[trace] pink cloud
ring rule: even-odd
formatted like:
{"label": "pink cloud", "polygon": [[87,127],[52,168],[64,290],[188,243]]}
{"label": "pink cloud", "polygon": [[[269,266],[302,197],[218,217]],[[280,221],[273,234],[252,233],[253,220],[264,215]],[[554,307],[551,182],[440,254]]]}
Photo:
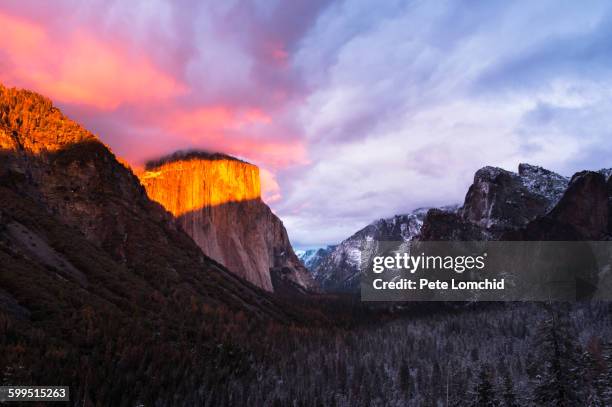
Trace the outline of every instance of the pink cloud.
{"label": "pink cloud", "polygon": [[271,117],[264,112],[256,108],[240,109],[236,109],[230,106],[207,106],[198,108],[194,110],[181,110],[176,112],[170,116],[168,123],[171,127],[177,131],[188,134],[214,132],[230,130],[238,130],[246,127],[250,125],[263,124],[267,124],[271,122]]}
{"label": "pink cloud", "polygon": [[5,83],[35,90],[48,96],[58,102],[89,105],[104,110],[114,109],[121,104],[165,99],[185,93],[185,86],[169,75],[159,70],[143,55],[131,53],[120,44],[112,44],[101,41],[83,28],[76,29],[70,37],[60,40],[51,34],[43,27],[23,19],[0,13],[0,24],[4,33],[0,38],[0,53],[4,60],[0,74],[0,80]]}
{"label": "pink cloud", "polygon": [[288,133],[282,137],[273,137],[284,130],[274,121],[272,116],[257,108],[237,108],[219,105],[215,106],[202,107],[192,110],[181,109],[162,116],[160,124],[169,133],[173,134],[176,140],[183,140],[188,147],[219,151],[245,158],[256,163],[264,163],[267,167],[278,169],[293,165],[306,164],[308,161],[306,148],[300,137],[291,137]]}

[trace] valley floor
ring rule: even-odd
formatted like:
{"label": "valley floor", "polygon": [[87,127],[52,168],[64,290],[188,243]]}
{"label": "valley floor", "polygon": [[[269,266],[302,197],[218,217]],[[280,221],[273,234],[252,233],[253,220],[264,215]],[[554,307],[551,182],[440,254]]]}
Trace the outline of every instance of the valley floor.
{"label": "valley floor", "polygon": [[[452,309],[425,316],[404,316],[390,322],[331,332],[320,330],[296,330],[271,337],[269,347],[248,380],[235,380],[230,386],[232,398],[246,396],[248,405],[401,406],[528,406],[599,406],[610,405],[612,355],[609,343],[612,338],[610,304],[545,305],[544,304],[499,304],[479,309]],[[234,398],[240,404],[246,400]]]}
{"label": "valley floor", "polygon": [[140,405],[271,406],[525,406],[606,406],[611,402],[612,322],[609,303],[562,305],[523,303],[421,310],[418,304],[404,310],[368,312],[357,311],[353,317],[339,316],[332,325],[295,323],[290,325],[250,320],[243,315],[208,308],[194,316],[202,322],[198,330],[179,323],[170,329],[152,332],[149,326],[97,320],[92,310],[92,324],[83,330],[65,331],[65,337],[50,337],[39,329],[24,331],[7,319],[2,319],[0,349],[3,384],[67,384],[71,386],[74,404],[128,406]]}

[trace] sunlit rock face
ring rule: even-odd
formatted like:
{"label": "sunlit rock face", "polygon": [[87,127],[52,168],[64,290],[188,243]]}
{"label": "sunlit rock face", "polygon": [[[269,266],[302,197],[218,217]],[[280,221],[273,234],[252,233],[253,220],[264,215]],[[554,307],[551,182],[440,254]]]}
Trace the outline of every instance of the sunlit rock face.
{"label": "sunlit rock face", "polygon": [[174,215],[178,223],[194,240],[204,253],[226,266],[236,274],[269,291],[274,291],[277,283],[287,281],[298,287],[309,289],[313,287],[313,281],[309,273],[298,260],[290,244],[285,228],[280,220],[261,199],[259,170],[256,166],[225,155],[198,152],[176,154],[147,164],[146,171],[138,175],[150,198],[158,202]]}
{"label": "sunlit rock face", "polygon": [[260,200],[261,194],[259,171],[257,166],[229,157],[221,155],[200,153],[200,156],[188,155],[177,155],[168,162],[162,161],[148,163],[148,170],[140,176],[149,196],[161,204],[176,217],[184,215],[202,209],[234,202],[241,202],[253,200]]}

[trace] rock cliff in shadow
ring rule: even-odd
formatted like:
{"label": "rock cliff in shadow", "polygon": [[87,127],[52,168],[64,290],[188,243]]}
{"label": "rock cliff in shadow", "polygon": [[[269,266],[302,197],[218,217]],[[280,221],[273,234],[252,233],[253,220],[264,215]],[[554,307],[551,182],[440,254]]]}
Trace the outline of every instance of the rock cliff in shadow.
{"label": "rock cliff in shadow", "polygon": [[295,255],[282,222],[261,199],[259,170],[256,166],[223,154],[199,152],[175,153],[175,154],[147,164],[146,170],[139,175],[142,183],[151,199],[158,202],[173,214],[180,227],[189,234],[205,254],[223,264],[235,273],[269,292],[279,290],[281,285],[288,285],[301,290],[314,288],[314,282],[310,274]]}

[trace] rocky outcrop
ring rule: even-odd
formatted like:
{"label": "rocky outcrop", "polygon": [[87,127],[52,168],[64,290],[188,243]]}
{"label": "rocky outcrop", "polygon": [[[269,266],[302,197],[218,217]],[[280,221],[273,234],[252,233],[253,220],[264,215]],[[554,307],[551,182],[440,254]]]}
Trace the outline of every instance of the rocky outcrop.
{"label": "rocky outcrop", "polygon": [[608,220],[608,234],[612,236],[612,169],[603,169],[597,172],[603,175],[606,181],[607,190],[608,196],[608,211],[609,215]]}
{"label": "rocky outcrop", "polygon": [[303,289],[314,289],[314,282],[309,273],[295,255],[282,222],[261,199],[259,170],[256,166],[226,155],[201,152],[175,153],[147,165],[146,170],[138,175],[151,200],[158,202],[172,214],[181,228],[189,234],[205,254],[223,264],[238,275],[268,291],[274,291],[274,285],[286,280]]}
{"label": "rocky outcrop", "polygon": [[509,240],[547,240],[564,241],[587,240],[598,240],[607,239],[609,235],[608,225],[609,221],[609,194],[605,176],[598,172],[584,171],[575,174],[572,178],[567,189],[559,201],[549,213],[530,222],[522,228],[507,233],[501,238]]}
{"label": "rocky outcrop", "polygon": [[605,169],[598,172],[584,171],[575,174],[570,180],[543,168],[521,163],[518,174],[497,168],[486,167],[478,171],[468,192],[463,206],[458,212],[458,216],[444,215],[432,212],[425,218],[420,239],[425,240],[596,240],[608,239],[610,235],[610,219],[612,196],[611,171]]}
{"label": "rocky outcrop", "polygon": [[458,213],[454,212],[445,211],[437,209],[430,209],[427,214],[419,235],[417,239],[425,241],[467,241],[482,240],[486,238],[487,234],[482,228],[463,219]]}
{"label": "rocky outcrop", "polygon": [[550,208],[556,204],[567,185],[568,179],[545,169],[527,164],[519,164],[519,173],[515,173],[494,167],[485,167],[477,171],[474,177],[474,181],[467,193],[464,204],[460,211],[461,218],[465,221],[475,225],[487,231],[490,238],[497,238],[505,231],[526,225],[530,221],[547,213]]}
{"label": "rocky outcrop", "polygon": [[586,239],[597,240],[601,239],[607,232],[609,214],[608,213],[608,201],[609,197],[605,177],[599,173],[587,171],[577,173],[573,176],[566,191],[559,202],[550,213],[550,217],[559,222],[572,226],[582,236]]}

